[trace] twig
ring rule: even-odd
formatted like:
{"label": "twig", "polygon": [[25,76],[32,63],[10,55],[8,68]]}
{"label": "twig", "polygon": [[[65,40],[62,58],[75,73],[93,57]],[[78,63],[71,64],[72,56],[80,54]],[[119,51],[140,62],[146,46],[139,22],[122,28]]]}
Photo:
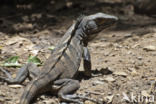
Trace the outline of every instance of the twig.
{"label": "twig", "polygon": [[100,95],[104,95],[104,93],[95,92],[91,91],[85,91],[86,93],[91,94]]}

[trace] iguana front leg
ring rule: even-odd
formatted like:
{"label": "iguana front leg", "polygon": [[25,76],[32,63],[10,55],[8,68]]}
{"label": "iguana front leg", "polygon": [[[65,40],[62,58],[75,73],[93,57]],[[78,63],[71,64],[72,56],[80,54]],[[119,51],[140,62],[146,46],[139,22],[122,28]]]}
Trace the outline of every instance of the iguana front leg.
{"label": "iguana front leg", "polygon": [[91,60],[90,53],[87,47],[83,47],[83,66],[85,71],[84,74],[89,77],[91,77]]}
{"label": "iguana front leg", "polygon": [[4,69],[2,68],[0,68],[0,72],[1,71],[5,74],[6,74],[7,77],[4,77],[0,76],[0,79],[6,81],[7,83],[14,84],[21,84],[27,77],[32,79],[33,78],[37,76],[38,76],[38,75],[40,72],[39,68],[34,64],[33,63],[29,63],[24,65],[22,65],[24,66],[20,68],[16,75],[16,78],[12,78],[11,74]]}

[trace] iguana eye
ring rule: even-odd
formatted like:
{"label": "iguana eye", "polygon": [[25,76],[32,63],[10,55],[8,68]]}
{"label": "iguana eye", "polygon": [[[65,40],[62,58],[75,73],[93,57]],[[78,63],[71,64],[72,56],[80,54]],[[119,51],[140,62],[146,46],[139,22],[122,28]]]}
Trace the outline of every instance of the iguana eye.
{"label": "iguana eye", "polygon": [[96,28],[96,23],[93,21],[88,21],[87,26],[88,29],[92,29]]}
{"label": "iguana eye", "polygon": [[88,31],[89,32],[93,31],[97,29],[97,25],[96,25],[95,21],[88,21],[86,25],[86,27]]}

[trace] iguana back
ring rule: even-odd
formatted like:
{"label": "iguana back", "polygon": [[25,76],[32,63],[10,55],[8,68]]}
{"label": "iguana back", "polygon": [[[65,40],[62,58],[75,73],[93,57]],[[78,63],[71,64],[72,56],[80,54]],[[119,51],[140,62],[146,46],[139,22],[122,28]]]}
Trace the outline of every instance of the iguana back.
{"label": "iguana back", "polygon": [[42,70],[39,76],[34,79],[33,80],[26,88],[21,98],[21,100],[20,104],[28,104],[37,93],[37,91],[40,91],[50,84],[54,81],[58,79],[69,78],[73,78],[77,72],[80,65],[83,49],[82,48],[81,42],[79,42],[79,41],[75,35],[75,33],[81,20],[79,20],[71,26],[61,40],[52,53],[52,54],[47,60],[42,68]]}

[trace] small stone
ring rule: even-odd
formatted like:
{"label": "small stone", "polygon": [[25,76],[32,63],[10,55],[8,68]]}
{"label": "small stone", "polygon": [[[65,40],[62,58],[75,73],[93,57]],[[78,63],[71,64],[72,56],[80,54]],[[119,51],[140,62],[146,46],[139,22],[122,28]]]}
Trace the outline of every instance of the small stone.
{"label": "small stone", "polygon": [[131,33],[127,34],[126,33],[124,37],[129,38],[127,37],[132,37],[133,34]]}
{"label": "small stone", "polygon": [[39,98],[43,100],[46,98],[45,95],[43,95]]}
{"label": "small stone", "polygon": [[93,102],[92,102],[88,100],[87,100],[83,103],[86,104],[97,104]]}
{"label": "small stone", "polygon": [[103,79],[108,82],[112,82],[116,80],[112,77],[110,76],[107,77]]}
{"label": "small stone", "polygon": [[145,46],[143,49],[147,51],[156,51],[156,46],[150,45],[149,46]]}
{"label": "small stone", "polygon": [[141,56],[136,58],[138,58],[138,60],[142,60],[142,57]]}
{"label": "small stone", "polygon": [[97,85],[101,85],[105,83],[101,81],[95,81],[92,83],[95,87]]}
{"label": "small stone", "polygon": [[126,73],[122,71],[117,71],[113,73],[114,75],[125,76],[123,77],[127,76],[127,73]]}
{"label": "small stone", "polygon": [[138,74],[138,73],[133,67],[132,69],[131,72],[132,70],[131,75],[133,76],[137,76]]}

